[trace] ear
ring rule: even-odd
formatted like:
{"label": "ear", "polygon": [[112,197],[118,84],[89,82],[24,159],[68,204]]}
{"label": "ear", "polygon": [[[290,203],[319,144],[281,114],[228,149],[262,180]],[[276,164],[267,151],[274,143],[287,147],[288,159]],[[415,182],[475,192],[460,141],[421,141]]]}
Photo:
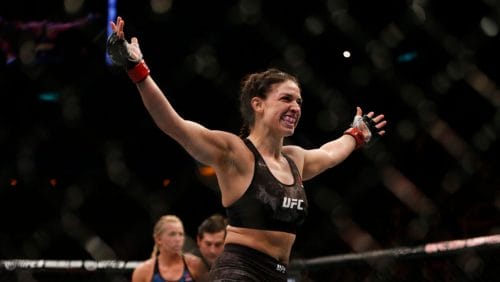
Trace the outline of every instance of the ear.
{"label": "ear", "polygon": [[251,105],[254,111],[257,112],[261,112],[263,109],[263,100],[259,97],[253,97],[251,100]]}
{"label": "ear", "polygon": [[155,244],[158,246],[160,245],[161,241],[160,236],[156,235],[154,237]]}

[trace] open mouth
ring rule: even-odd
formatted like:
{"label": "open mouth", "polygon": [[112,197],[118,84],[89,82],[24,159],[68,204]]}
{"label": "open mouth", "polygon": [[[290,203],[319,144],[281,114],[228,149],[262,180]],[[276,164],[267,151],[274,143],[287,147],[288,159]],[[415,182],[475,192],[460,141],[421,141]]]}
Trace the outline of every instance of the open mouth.
{"label": "open mouth", "polygon": [[282,120],[286,127],[290,128],[294,128],[296,124],[297,120],[298,119],[294,116],[288,115],[284,115],[282,118]]}

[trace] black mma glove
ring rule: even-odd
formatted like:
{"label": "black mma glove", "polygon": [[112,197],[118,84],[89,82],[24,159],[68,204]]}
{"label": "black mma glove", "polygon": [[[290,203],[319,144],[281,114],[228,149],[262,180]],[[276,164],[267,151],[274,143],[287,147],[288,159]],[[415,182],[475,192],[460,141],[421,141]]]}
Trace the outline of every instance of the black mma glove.
{"label": "black mma glove", "polygon": [[115,32],[108,37],[106,46],[106,50],[111,60],[114,65],[121,66],[125,68],[131,80],[135,83],[143,81],[150,73],[150,71],[143,59],[143,56],[138,44],[137,40],[133,40],[132,43],[128,43],[125,39],[119,38]]}
{"label": "black mma glove", "polygon": [[366,115],[361,116],[355,116],[355,117],[351,125],[351,128],[347,129],[344,133],[350,135],[354,137],[356,141],[356,149],[357,149],[364,145],[368,143],[372,140],[372,137],[377,136],[380,129],[377,128],[375,123],[372,118],[371,118]]}

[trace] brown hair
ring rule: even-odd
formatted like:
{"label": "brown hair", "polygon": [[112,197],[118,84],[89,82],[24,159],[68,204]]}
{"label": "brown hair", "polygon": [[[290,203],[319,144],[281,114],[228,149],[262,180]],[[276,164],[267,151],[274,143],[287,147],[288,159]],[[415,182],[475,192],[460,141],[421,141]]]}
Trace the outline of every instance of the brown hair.
{"label": "brown hair", "polygon": [[225,217],[220,214],[215,214],[207,218],[199,225],[198,230],[198,234],[197,234],[199,238],[203,238],[205,232],[206,233],[211,233],[209,234],[217,233],[221,231],[226,231],[227,221]]}
{"label": "brown hair", "polygon": [[240,102],[240,111],[243,122],[240,134],[241,138],[249,134],[249,129],[253,126],[255,119],[254,112],[251,103],[252,98],[257,97],[266,98],[269,91],[274,84],[281,83],[290,80],[298,84],[298,79],[294,76],[274,68],[271,68],[265,71],[250,74],[244,77],[241,83]]}

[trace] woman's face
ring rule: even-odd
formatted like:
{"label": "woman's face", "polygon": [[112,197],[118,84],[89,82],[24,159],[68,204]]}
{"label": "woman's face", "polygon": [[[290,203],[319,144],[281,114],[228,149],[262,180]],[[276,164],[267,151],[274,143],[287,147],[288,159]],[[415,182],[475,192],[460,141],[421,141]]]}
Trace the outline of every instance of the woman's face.
{"label": "woman's face", "polygon": [[279,131],[285,136],[289,136],[293,134],[301,115],[302,98],[299,86],[294,82],[290,80],[273,85],[268,94],[266,99],[261,102],[264,102],[260,111],[262,116],[263,121],[271,127],[275,127]]}
{"label": "woman's face", "polygon": [[162,232],[156,236],[156,242],[160,250],[160,252],[179,253],[181,252],[184,244],[185,238],[184,230],[182,224],[177,222],[166,222]]}

